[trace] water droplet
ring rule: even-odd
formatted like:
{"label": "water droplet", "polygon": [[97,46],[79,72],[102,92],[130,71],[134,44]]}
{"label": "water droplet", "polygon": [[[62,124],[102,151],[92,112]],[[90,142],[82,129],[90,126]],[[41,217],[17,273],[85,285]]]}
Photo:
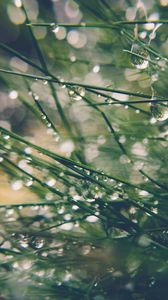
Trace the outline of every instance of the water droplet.
{"label": "water droplet", "polygon": [[158,214],[158,210],[155,206],[155,208],[151,208],[151,211],[156,214]]}
{"label": "water droplet", "polygon": [[83,96],[84,98],[85,94],[85,89],[82,87],[75,87],[74,89],[69,91],[69,96],[74,100],[78,101],[82,99]]}
{"label": "water droplet", "polygon": [[22,234],[19,235],[20,240],[19,238],[19,243],[23,248],[27,248],[28,246],[28,237],[26,235]]}
{"label": "water droplet", "polygon": [[47,182],[47,185],[51,187],[55,185],[56,181],[54,178],[50,178]]}
{"label": "water droplet", "polygon": [[134,66],[136,66],[137,69],[144,69],[148,67],[149,63],[149,61],[145,59],[149,59],[149,55],[147,50],[141,46],[140,46],[136,43],[134,44],[133,45],[131,50],[132,54],[131,57],[131,61]]}
{"label": "water droplet", "polygon": [[93,68],[93,73],[98,73],[100,70],[100,66],[99,65],[95,65]]}
{"label": "water droplet", "polygon": [[22,180],[17,180],[13,182],[12,182],[11,186],[13,190],[15,190],[16,191],[21,189],[23,185],[23,184]]}
{"label": "water droplet", "polygon": [[152,115],[155,119],[159,121],[163,121],[167,119],[168,117],[168,108],[157,103],[152,103],[150,107],[150,110]]}
{"label": "water droplet", "polygon": [[119,194],[117,192],[113,193],[113,195],[111,196],[111,200],[114,201],[118,199],[119,198]]}
{"label": "water droplet", "polygon": [[10,136],[9,135],[5,135],[4,138],[5,140],[9,140],[10,138]]}
{"label": "water droplet", "polygon": [[155,279],[156,278],[152,277],[150,283],[149,282],[149,287],[153,287],[151,286],[155,285]]}
{"label": "water droplet", "polygon": [[74,223],[70,222],[68,223],[67,223],[60,225],[60,227],[59,228],[63,230],[67,230],[68,231],[72,229],[74,225]]}
{"label": "water droplet", "polygon": [[33,237],[31,241],[30,242],[30,246],[33,248],[37,249],[41,249],[44,245],[44,240],[41,238],[37,237]]}
{"label": "water droplet", "polygon": [[25,153],[27,154],[31,154],[32,153],[32,149],[30,147],[26,147],[24,150]]}
{"label": "water droplet", "polygon": [[9,94],[9,98],[13,100],[15,100],[18,96],[18,92],[14,90],[12,90]]}
{"label": "water droplet", "polygon": [[156,82],[158,79],[159,78],[158,73],[156,73],[152,75],[151,78],[152,82]]}
{"label": "water droplet", "polygon": [[30,178],[31,179],[26,179],[25,182],[25,186],[29,187],[32,186],[33,182],[34,181]]}
{"label": "water droplet", "polygon": [[58,142],[60,139],[60,137],[58,133],[54,131],[52,134],[56,142]]}
{"label": "water droplet", "polygon": [[36,101],[38,101],[39,100],[39,96],[35,93],[33,93],[33,96]]}
{"label": "water droplet", "polygon": [[71,57],[70,55],[70,60],[71,62],[75,62],[76,60],[76,58],[73,54]]}
{"label": "water droplet", "polygon": [[86,219],[86,221],[91,222],[89,223],[94,223],[98,221],[98,217],[94,216],[96,215],[90,215],[92,216],[88,216]]}
{"label": "water droplet", "polygon": [[71,214],[65,214],[64,216],[64,220],[69,221],[70,221],[72,217]]}
{"label": "water droplet", "polygon": [[47,126],[49,129],[51,127],[51,123],[48,123]]}
{"label": "water droplet", "polygon": [[53,23],[50,24],[52,25],[50,25],[52,29],[52,32],[57,33],[59,30],[59,26],[57,24]]}
{"label": "water droplet", "polygon": [[15,6],[19,8],[22,7],[22,1],[20,0],[14,0],[14,2]]}
{"label": "water droplet", "polygon": [[[107,98],[103,101],[106,101],[104,102],[110,104],[114,101],[112,99],[108,98]],[[98,96],[99,96],[99,95],[98,94]]]}

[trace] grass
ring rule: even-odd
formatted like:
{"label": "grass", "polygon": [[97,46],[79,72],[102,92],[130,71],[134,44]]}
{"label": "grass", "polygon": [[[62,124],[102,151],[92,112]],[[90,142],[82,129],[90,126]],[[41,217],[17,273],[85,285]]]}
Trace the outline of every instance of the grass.
{"label": "grass", "polygon": [[[30,11],[25,0],[18,9],[26,17],[22,26],[26,39],[31,46],[31,52],[23,51],[18,39],[15,45],[1,41],[0,46],[3,58],[0,63],[1,92],[10,97],[10,91],[17,91],[13,115],[8,115],[0,124],[0,161],[1,175],[6,174],[14,194],[25,188],[35,196],[35,201],[23,198],[23,203],[11,202],[7,206],[5,199],[1,199],[0,208],[1,221],[0,226],[0,298],[4,299],[87,300],[167,299],[167,253],[168,245],[167,232],[168,228],[167,207],[168,190],[167,183],[167,94],[166,90],[167,62],[165,47],[166,39],[167,21],[163,7],[158,3],[147,13],[158,12],[160,20],[138,18],[138,7],[135,19],[130,21],[124,17],[125,8],[107,1],[81,1],[73,2],[72,10],[79,9],[83,16],[79,22],[66,22],[53,19],[53,7],[47,10],[49,20],[41,12],[36,22],[30,20]],[[41,41],[37,36],[36,28],[47,30],[47,35]],[[155,27],[149,31],[146,26],[162,24],[156,32],[156,36],[150,39]],[[147,51],[147,56],[129,49],[136,43],[141,50]],[[58,33],[61,28],[66,32],[66,40],[60,39]],[[139,61],[147,61],[147,68],[139,68]],[[18,58],[18,65],[12,66],[11,61],[13,57]],[[79,45],[75,45],[73,34],[78,34]],[[131,1],[123,1],[126,8],[132,7]],[[7,1],[2,7],[6,9],[11,3]],[[27,66],[24,72],[21,67],[24,61]],[[20,119],[20,107],[24,117]],[[88,41],[81,47],[82,40]],[[146,30],[146,38],[141,37]],[[134,34],[137,27],[139,35]],[[5,120],[9,126],[3,126]],[[42,10],[44,4],[39,4]]]}

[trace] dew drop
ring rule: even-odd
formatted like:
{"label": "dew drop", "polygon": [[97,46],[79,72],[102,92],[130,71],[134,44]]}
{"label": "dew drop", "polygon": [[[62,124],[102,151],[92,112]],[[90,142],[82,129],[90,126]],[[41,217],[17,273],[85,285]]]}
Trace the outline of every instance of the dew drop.
{"label": "dew drop", "polygon": [[25,184],[25,186],[29,187],[32,186],[33,182],[34,181],[30,178],[31,179],[26,179]]}
{"label": "dew drop", "polygon": [[138,69],[146,69],[148,67],[149,63],[149,61],[145,59],[149,59],[149,55],[147,50],[144,48],[140,46],[136,43],[134,44],[133,45],[131,51],[132,52],[131,59],[132,64]]}
{"label": "dew drop", "polygon": [[48,123],[47,126],[49,129],[51,127],[51,123]]}
{"label": "dew drop", "polygon": [[4,138],[5,140],[9,140],[10,138],[10,136],[9,135],[5,135]]}
{"label": "dew drop", "polygon": [[78,101],[82,99],[83,96],[84,98],[85,94],[85,89],[82,87],[75,87],[74,90],[69,91],[69,96],[74,100]]}
{"label": "dew drop", "polygon": [[13,181],[11,185],[12,189],[15,191],[20,190],[22,188],[23,184],[22,180],[15,180],[17,181]]}
{"label": "dew drop", "polygon": [[152,103],[150,107],[150,110],[153,117],[158,121],[163,121],[167,119],[168,117],[168,108],[161,105],[157,103]]}
{"label": "dew drop", "polygon": [[157,81],[159,76],[158,77],[158,73],[156,73],[152,75],[151,78],[152,82],[156,82]]}
{"label": "dew drop", "polygon": [[20,238],[19,243],[21,247],[26,248],[28,247],[28,240],[27,236],[26,236],[22,234],[20,234]]}
{"label": "dew drop", "polygon": [[3,162],[4,158],[3,160],[3,157],[0,157],[0,162]]}
{"label": "dew drop", "polygon": [[58,142],[60,140],[60,136],[58,134],[54,134],[55,141]]}
{"label": "dew drop", "polygon": [[15,6],[19,8],[22,7],[22,1],[20,0],[14,0],[14,2]]}
{"label": "dew drop", "polygon": [[41,238],[36,237],[32,239],[30,243],[30,246],[33,248],[37,249],[41,249],[44,245],[44,240]]}
{"label": "dew drop", "polygon": [[52,32],[57,33],[59,30],[59,26],[54,23],[50,23],[52,24],[50,25],[52,29]]}
{"label": "dew drop", "polygon": [[39,99],[39,96],[37,94],[33,93],[33,96],[36,101],[40,100]]}
{"label": "dew drop", "polygon": [[47,182],[47,185],[51,187],[55,185],[56,181],[54,178],[49,178]]}
{"label": "dew drop", "polygon": [[89,223],[94,223],[98,221],[98,218],[94,215],[90,215],[92,216],[88,216],[86,219],[86,221],[91,222]]}
{"label": "dew drop", "polygon": [[70,55],[70,61],[72,62],[76,62],[76,58],[73,54],[71,57]]}
{"label": "dew drop", "polygon": [[15,100],[18,96],[18,92],[14,90],[12,90],[9,94],[9,98],[13,100]]}
{"label": "dew drop", "polygon": [[100,70],[100,66],[99,65],[95,65],[93,68],[93,73],[98,73]]}

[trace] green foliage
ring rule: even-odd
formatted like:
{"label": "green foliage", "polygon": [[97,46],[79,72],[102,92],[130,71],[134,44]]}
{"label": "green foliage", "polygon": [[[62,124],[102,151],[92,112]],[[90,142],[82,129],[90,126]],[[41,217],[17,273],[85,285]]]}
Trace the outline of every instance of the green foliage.
{"label": "green foliage", "polygon": [[[10,19],[10,9],[18,10],[25,20],[23,25],[13,25],[14,31],[20,29],[20,36],[13,45],[1,39],[0,46],[2,56],[0,60],[0,73],[2,97],[16,103],[8,106],[9,112],[0,122],[0,175],[7,176],[14,194],[24,186],[33,196],[35,201],[29,200],[30,194],[20,203],[5,204],[3,198],[0,207],[1,226],[0,233],[0,299],[89,300],[166,299],[168,291],[166,281],[168,269],[167,263],[168,233],[167,200],[168,193],[167,178],[167,126],[168,112],[166,92],[167,64],[166,35],[168,22],[161,1],[149,5],[133,6],[132,1],[61,1],[49,3],[45,16],[45,4],[39,3],[40,12],[35,22],[31,21],[33,9],[27,0],[14,2],[16,7],[9,1],[2,5],[5,14],[6,8]],[[148,15],[159,14],[159,19],[147,19],[145,9]],[[132,20],[128,17],[130,10],[137,12]],[[73,23],[68,21],[73,13],[77,13]],[[59,22],[55,21],[54,10],[58,10],[57,17]],[[28,49],[24,49],[22,41],[29,45]],[[34,10],[38,4],[34,0]]]}

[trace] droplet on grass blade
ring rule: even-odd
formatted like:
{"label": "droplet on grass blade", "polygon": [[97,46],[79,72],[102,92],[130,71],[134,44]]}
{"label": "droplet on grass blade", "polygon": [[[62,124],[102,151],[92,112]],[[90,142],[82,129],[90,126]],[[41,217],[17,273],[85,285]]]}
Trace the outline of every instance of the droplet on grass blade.
{"label": "droplet on grass blade", "polygon": [[43,247],[44,245],[44,240],[43,239],[38,237],[36,237],[32,238],[32,240],[30,242],[30,246],[35,249],[39,249]]}
{"label": "droplet on grass blade", "polygon": [[148,67],[149,63],[148,58],[149,60],[149,55],[147,50],[143,47],[139,46],[136,42],[135,44],[133,44],[131,51],[132,52],[131,57],[131,61],[134,66],[138,69],[144,69]]}
{"label": "droplet on grass blade", "polygon": [[155,119],[159,121],[163,121],[167,119],[168,117],[168,108],[161,105],[157,103],[153,103],[152,105],[151,103],[150,110],[152,115]]}
{"label": "droplet on grass blade", "polygon": [[51,23],[51,25],[50,25],[52,29],[52,32],[57,33],[59,29],[59,26],[56,24],[55,23]]}
{"label": "droplet on grass blade", "polygon": [[74,100],[78,101],[82,99],[83,96],[84,98],[85,94],[85,90],[84,88],[79,86],[80,87],[76,87],[72,90],[69,90],[69,96]]}

